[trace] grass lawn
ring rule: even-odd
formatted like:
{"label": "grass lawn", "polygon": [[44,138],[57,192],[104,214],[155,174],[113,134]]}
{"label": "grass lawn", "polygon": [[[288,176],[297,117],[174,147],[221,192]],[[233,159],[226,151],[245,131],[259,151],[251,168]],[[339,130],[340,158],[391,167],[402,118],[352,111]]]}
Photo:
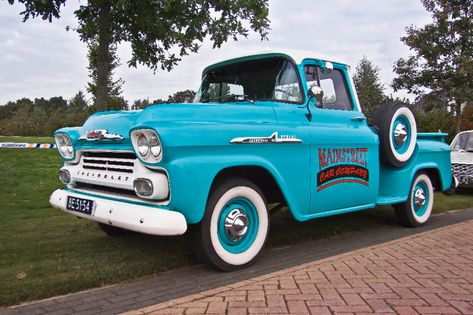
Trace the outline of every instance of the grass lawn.
{"label": "grass lawn", "polygon": [[12,136],[0,136],[0,142],[6,142],[27,143],[55,143],[55,142],[53,137],[32,137]]}
{"label": "grass lawn", "polygon": [[[29,300],[38,299],[154,274],[165,270],[198,263],[192,253],[190,242],[186,236],[176,237],[158,237],[135,234],[122,238],[109,238],[92,222],[74,217],[49,207],[48,200],[50,194],[53,190],[62,186],[57,179],[57,172],[61,161],[55,150],[0,149],[0,169],[2,176],[0,186],[0,306],[6,306]],[[365,230],[376,227],[386,222],[393,223],[395,219],[390,207],[382,208],[301,223],[293,220],[287,210],[282,210],[271,218],[271,228],[268,246],[273,247],[285,246],[307,240],[325,238],[348,231]],[[473,207],[473,193],[447,197],[441,194],[436,194],[435,212],[469,207]],[[16,138],[16,142],[39,141],[36,139]],[[11,141],[11,138],[0,137],[0,141]],[[49,143],[50,137],[43,140]]]}

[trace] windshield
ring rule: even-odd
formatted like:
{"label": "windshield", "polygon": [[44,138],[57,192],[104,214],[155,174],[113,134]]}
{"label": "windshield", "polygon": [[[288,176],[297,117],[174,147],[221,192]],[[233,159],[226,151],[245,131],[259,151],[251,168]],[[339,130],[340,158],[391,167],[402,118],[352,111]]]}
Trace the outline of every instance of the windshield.
{"label": "windshield", "polygon": [[230,64],[213,69],[207,72],[204,77],[200,88],[195,97],[194,102],[200,102],[204,103],[213,102],[221,102],[249,101],[251,102],[263,100],[270,101],[277,101],[293,103],[302,103],[303,98],[296,68],[288,59],[281,57],[270,57],[261,59],[251,60]]}
{"label": "windshield", "polygon": [[465,132],[458,135],[455,140],[452,144],[451,149],[455,151],[457,151],[461,150],[473,152],[473,132]]}

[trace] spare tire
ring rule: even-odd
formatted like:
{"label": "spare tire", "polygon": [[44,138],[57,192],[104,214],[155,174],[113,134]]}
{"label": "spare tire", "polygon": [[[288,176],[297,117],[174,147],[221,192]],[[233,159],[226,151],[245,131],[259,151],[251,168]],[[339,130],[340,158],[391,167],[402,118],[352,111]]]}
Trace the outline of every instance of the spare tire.
{"label": "spare tire", "polygon": [[391,103],[383,105],[379,108],[375,116],[375,125],[378,131],[380,142],[380,157],[381,161],[384,165],[396,167],[401,167],[408,163],[414,152],[417,138],[417,130],[415,118],[411,110],[404,103]]}

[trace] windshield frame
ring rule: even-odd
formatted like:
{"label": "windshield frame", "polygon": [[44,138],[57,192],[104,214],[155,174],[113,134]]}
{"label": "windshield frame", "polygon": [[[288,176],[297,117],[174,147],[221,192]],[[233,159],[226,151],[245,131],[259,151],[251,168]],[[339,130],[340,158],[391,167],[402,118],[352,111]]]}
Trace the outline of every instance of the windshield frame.
{"label": "windshield frame", "polygon": [[[264,59],[277,57],[285,60],[290,63],[296,73],[297,82],[301,96],[301,100],[299,102],[286,100],[268,99],[256,99],[251,101],[258,102],[274,102],[288,104],[292,104],[301,105],[306,103],[307,96],[306,95],[306,90],[303,85],[299,66],[292,58],[284,54],[275,53],[273,54],[267,54],[248,56],[232,59],[217,63],[209,66],[204,69],[202,73],[201,80],[196,97],[201,93],[202,84],[206,77],[208,73],[216,69],[227,66],[254,60]],[[239,103],[247,102],[247,100],[236,100],[238,101],[220,102],[207,102],[210,103],[217,103],[221,104],[228,103],[232,102]]]}

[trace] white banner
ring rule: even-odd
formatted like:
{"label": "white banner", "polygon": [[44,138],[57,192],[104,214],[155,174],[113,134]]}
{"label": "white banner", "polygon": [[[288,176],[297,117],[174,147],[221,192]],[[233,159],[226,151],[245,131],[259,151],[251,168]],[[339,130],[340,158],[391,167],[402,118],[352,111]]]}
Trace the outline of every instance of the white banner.
{"label": "white banner", "polygon": [[34,143],[24,143],[4,142],[0,142],[0,148],[18,148],[37,149],[52,149],[56,148],[56,145],[47,143],[46,144]]}

